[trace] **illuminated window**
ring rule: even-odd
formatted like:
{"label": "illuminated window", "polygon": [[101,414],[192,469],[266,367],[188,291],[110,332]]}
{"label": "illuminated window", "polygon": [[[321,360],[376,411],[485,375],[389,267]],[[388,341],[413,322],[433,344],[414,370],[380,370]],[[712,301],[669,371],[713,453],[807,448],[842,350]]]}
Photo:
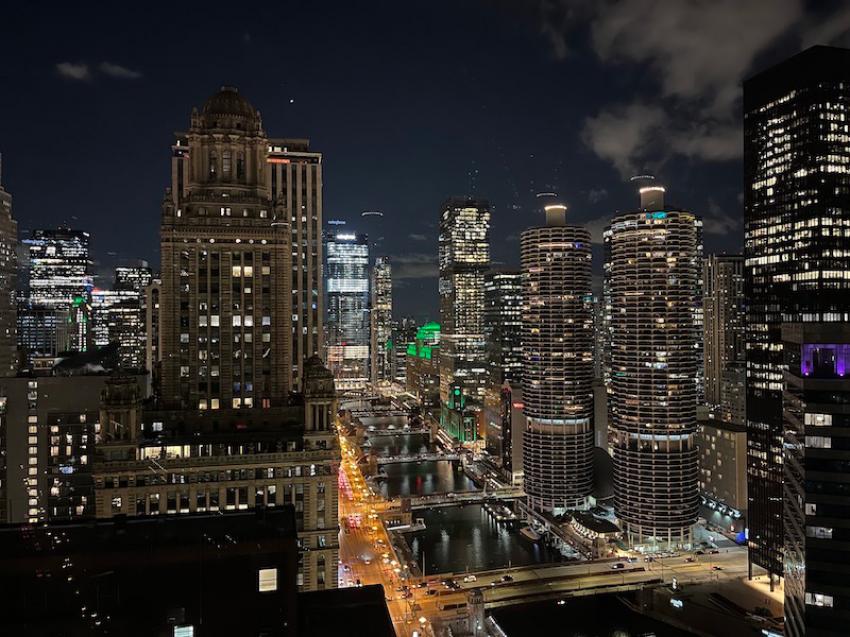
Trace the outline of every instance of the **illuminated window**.
{"label": "illuminated window", "polygon": [[805,592],[805,603],[809,605],[824,607],[833,607],[833,596],[824,594]]}
{"label": "illuminated window", "polygon": [[263,569],[259,569],[258,574],[258,588],[259,592],[273,592],[277,590],[277,568],[265,568]]}
{"label": "illuminated window", "polygon": [[823,436],[806,436],[805,441],[806,447],[813,448],[827,448],[827,449],[832,447],[832,441],[831,437]]}

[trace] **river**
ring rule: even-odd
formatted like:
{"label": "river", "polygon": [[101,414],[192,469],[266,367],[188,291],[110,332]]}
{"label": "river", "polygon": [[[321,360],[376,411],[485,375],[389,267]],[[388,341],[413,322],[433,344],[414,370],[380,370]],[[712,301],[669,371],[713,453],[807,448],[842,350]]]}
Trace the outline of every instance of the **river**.
{"label": "river", "polygon": [[429,495],[429,494],[468,491],[474,491],[477,487],[463,472],[458,461],[438,460],[440,461],[430,461],[399,463],[383,465],[387,477],[377,483],[382,496],[386,498]]}
{"label": "river", "polygon": [[414,511],[414,517],[422,517],[426,525],[426,530],[405,534],[415,560],[422,567],[422,552],[424,551],[426,573],[438,573],[475,571],[560,561],[564,560],[558,552],[528,540],[519,534],[519,527],[517,523],[506,524],[497,522],[480,504],[437,508]]}

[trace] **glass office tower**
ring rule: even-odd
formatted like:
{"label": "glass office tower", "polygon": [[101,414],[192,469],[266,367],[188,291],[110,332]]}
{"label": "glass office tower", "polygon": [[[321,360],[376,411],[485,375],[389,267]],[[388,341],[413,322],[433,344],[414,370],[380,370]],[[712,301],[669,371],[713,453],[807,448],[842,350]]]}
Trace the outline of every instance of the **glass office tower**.
{"label": "glass office tower", "polygon": [[848,243],[850,224],[850,50],[816,46],[744,82],[744,187],[747,320],[746,402],[748,445],[749,562],[780,576],[783,571],[783,387],[785,366],[781,331],[783,323],[850,321],[850,247]]}
{"label": "glass office tower", "polygon": [[370,283],[368,239],[366,235],[340,230],[326,232],[325,239],[325,281],[327,317],[327,365],[335,377],[337,390],[362,389],[370,379]]}
{"label": "glass office tower", "polygon": [[440,312],[442,330],[440,356],[440,391],[443,410],[441,421],[444,428],[463,443],[476,439],[476,430],[468,424],[475,419],[468,412],[483,401],[488,380],[487,359],[483,319],[484,297],[484,275],[490,264],[489,230],[490,226],[490,206],[487,201],[468,198],[453,198],[445,201],[441,209],[439,235],[439,278]]}

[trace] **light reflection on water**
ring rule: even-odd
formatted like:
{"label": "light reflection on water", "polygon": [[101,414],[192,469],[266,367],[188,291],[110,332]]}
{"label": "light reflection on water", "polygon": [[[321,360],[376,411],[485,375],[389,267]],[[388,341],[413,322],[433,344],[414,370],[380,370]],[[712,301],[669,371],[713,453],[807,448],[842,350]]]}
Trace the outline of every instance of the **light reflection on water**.
{"label": "light reflection on water", "polygon": [[424,518],[427,529],[406,535],[414,558],[421,567],[423,549],[425,554],[426,573],[440,573],[473,571],[557,561],[562,560],[558,552],[531,542],[518,534],[519,525],[509,526],[498,522],[487,513],[481,505],[467,505],[460,507],[437,508],[413,512],[414,516]]}
{"label": "light reflection on water", "polygon": [[463,472],[457,461],[438,460],[440,461],[431,461],[400,463],[384,465],[387,477],[379,483],[380,491],[383,496],[388,498],[427,495],[435,493],[442,493],[468,491],[476,490],[476,486]]}
{"label": "light reflection on water", "polygon": [[371,447],[376,453],[379,456],[413,455],[430,451],[431,447],[428,440],[428,434],[416,433],[412,434],[401,434],[389,436],[374,436],[370,437]]}

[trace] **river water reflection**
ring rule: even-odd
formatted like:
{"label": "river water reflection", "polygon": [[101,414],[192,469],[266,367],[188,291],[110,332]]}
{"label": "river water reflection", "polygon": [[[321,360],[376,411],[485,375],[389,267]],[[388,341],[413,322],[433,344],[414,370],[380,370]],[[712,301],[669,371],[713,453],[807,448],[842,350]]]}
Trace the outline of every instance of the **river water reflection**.
{"label": "river water reflection", "polygon": [[429,435],[426,433],[403,434],[375,436],[367,437],[371,443],[371,448],[379,456],[413,455],[430,451],[433,451],[433,446],[429,444]]}
{"label": "river water reflection", "polygon": [[380,481],[378,485],[381,495],[386,498],[427,495],[437,493],[444,493],[476,490],[476,485],[465,475],[458,461],[438,460],[440,461],[429,461],[389,464],[382,466],[386,473],[386,478]]}
{"label": "river water reflection", "polygon": [[422,517],[426,525],[426,530],[405,534],[414,557],[421,569],[424,550],[426,574],[471,571],[562,561],[559,552],[528,540],[519,534],[519,526],[515,523],[509,525],[497,522],[480,504],[414,511],[414,517]]}

